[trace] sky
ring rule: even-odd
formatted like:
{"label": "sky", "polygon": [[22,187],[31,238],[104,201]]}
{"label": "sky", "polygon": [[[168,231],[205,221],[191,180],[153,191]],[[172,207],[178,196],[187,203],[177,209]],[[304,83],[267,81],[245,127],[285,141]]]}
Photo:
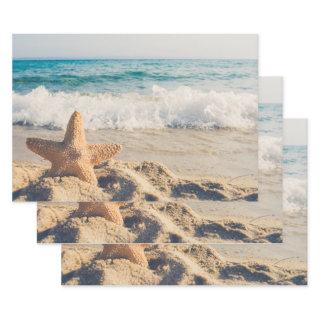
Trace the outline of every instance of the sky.
{"label": "sky", "polygon": [[284,142],[283,140],[284,145],[307,145],[308,139],[308,123],[306,119],[285,119],[284,122]]}
{"label": "sky", "polygon": [[259,77],[259,102],[262,103],[283,103],[283,78],[281,77]]}
{"label": "sky", "polygon": [[240,34],[200,35],[154,35],[112,34],[108,35],[86,34],[15,34],[13,37],[13,59],[52,58],[62,59],[91,58],[164,58],[172,59],[176,58],[223,59],[258,59],[258,36],[253,34],[249,35]]}

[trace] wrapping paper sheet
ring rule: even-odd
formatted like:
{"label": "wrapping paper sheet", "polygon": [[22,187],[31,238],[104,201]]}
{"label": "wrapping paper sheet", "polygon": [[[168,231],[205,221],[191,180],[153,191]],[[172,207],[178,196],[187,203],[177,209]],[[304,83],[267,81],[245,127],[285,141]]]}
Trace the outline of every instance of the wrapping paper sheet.
{"label": "wrapping paper sheet", "polygon": [[284,171],[284,189],[283,198],[285,218],[285,241],[281,244],[194,245],[178,244],[157,245],[145,244],[125,244],[91,245],[68,244],[62,246],[62,284],[67,285],[220,285],[307,285],[307,120],[285,120],[284,129],[283,167]]}
{"label": "wrapping paper sheet", "polygon": [[[126,56],[128,43],[145,49],[144,59],[133,58],[127,59],[83,60],[13,60],[13,201],[79,202],[120,201],[148,204],[156,202],[199,199],[203,200],[220,199],[231,201],[238,199],[257,200],[258,176],[258,37],[253,35],[101,35],[101,46],[118,52],[118,56]],[[174,53],[176,59],[165,59]],[[68,36],[60,35],[61,39]]]}
{"label": "wrapping paper sheet", "polygon": [[[260,78],[259,129],[259,201],[255,201],[256,192],[248,191],[246,184],[252,176],[243,175],[230,179],[220,178],[213,182],[211,178],[193,181],[180,179],[169,169],[151,167],[144,163],[136,169],[141,176],[137,184],[153,191],[153,196],[156,200],[156,194],[161,194],[156,201],[147,201],[139,199],[130,202],[108,203],[57,203],[43,202],[38,204],[38,242],[45,243],[122,243],[138,242],[145,243],[244,243],[252,242],[275,243],[282,242],[282,168],[281,164],[282,154],[282,78],[278,77]],[[130,170],[131,176],[137,176],[137,171]],[[210,136],[219,135],[219,132],[210,132]],[[242,151],[240,152],[250,152],[250,148]],[[242,150],[241,142],[237,149]],[[214,159],[214,149],[211,155]]]}

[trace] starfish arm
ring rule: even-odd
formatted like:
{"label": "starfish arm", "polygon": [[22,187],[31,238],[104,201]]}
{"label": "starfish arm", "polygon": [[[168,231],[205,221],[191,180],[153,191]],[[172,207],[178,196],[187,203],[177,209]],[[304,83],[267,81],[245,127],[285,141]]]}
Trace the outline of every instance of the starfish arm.
{"label": "starfish arm", "polygon": [[[90,202],[79,202],[78,205],[78,210],[77,208],[76,213],[90,213],[92,212],[92,208],[94,203]],[[97,202],[96,204],[98,204]]]}
{"label": "starfish arm", "polygon": [[121,225],[123,224],[123,219],[121,214],[119,210],[119,206],[117,203],[105,202],[80,202],[79,205],[78,209],[76,210],[75,215],[80,214],[86,214],[87,216],[91,216],[96,217],[94,216],[102,217],[116,224]]}
{"label": "starfish arm", "polygon": [[29,149],[43,158],[50,161],[54,160],[60,152],[61,150],[61,143],[59,142],[37,138],[27,138],[26,140],[26,144],[28,148]]}
{"label": "starfish arm", "polygon": [[70,170],[70,174],[75,176],[79,178],[81,180],[87,182],[91,184],[97,185],[97,179],[92,166],[85,164],[81,163],[78,163],[76,167],[72,170]]}
{"label": "starfish arm", "polygon": [[102,202],[80,202],[79,205],[78,211],[81,212],[92,213],[96,213],[97,215],[101,214],[101,215],[108,211],[108,206],[106,203]]}
{"label": "starfish arm", "polygon": [[86,143],[85,132],[84,128],[83,121],[81,114],[79,112],[75,111],[72,115],[68,123],[64,139],[64,144],[78,146],[87,144]]}
{"label": "starfish arm", "polygon": [[97,165],[101,163],[102,161],[111,159],[113,156],[117,154],[122,150],[122,146],[118,144],[91,144],[93,145],[89,145],[89,150],[91,158],[91,161],[92,165]]}
{"label": "starfish arm", "polygon": [[103,246],[102,256],[103,258],[120,259],[126,259],[134,263],[144,267],[148,267],[148,261],[145,255],[143,247],[139,245],[135,244],[108,244]]}
{"label": "starfish arm", "polygon": [[50,169],[48,173],[49,176],[53,177],[58,176],[62,176],[65,170],[65,165],[61,164],[63,163],[52,162],[51,168]]}

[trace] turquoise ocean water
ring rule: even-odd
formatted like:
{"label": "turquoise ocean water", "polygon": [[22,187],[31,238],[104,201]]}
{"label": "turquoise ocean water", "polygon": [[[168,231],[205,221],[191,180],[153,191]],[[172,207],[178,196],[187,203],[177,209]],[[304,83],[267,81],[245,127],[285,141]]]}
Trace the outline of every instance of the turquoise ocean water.
{"label": "turquoise ocean water", "polygon": [[283,151],[284,155],[283,162],[284,168],[284,172],[285,176],[289,177],[293,177],[299,179],[306,179],[307,173],[307,146],[305,145],[285,145]]}
{"label": "turquoise ocean water", "polygon": [[250,129],[256,127],[257,112],[258,68],[256,60],[150,60],[13,60],[13,123],[23,125],[44,126],[48,128],[65,128],[68,117],[75,110],[82,112],[85,117],[85,126],[90,129],[124,129],[178,127],[185,128],[205,128],[226,127]]}
{"label": "turquoise ocean water", "polygon": [[118,93],[135,92],[148,94],[152,92],[152,88],[155,84],[167,89],[175,89],[180,86],[187,86],[205,91],[214,89],[218,90],[257,93],[257,60],[168,60],[158,59],[136,60],[13,60],[13,90],[18,93],[26,93],[40,86],[45,86],[50,92],[62,91],[66,92],[97,93]]}

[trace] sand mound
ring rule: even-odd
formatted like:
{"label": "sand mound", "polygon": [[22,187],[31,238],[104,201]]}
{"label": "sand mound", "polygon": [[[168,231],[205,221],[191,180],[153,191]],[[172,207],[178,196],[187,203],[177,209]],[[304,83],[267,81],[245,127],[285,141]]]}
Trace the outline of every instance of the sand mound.
{"label": "sand mound", "polygon": [[306,270],[288,266],[284,267],[276,266],[273,261],[266,261],[262,262],[247,260],[240,262],[225,261],[214,249],[201,245],[148,245],[145,250],[148,263],[148,267],[142,267],[125,259],[101,259],[100,253],[103,247],[96,245],[88,246],[64,245],[62,249],[62,284],[72,285],[79,284],[90,284],[149,285],[207,285],[214,284],[219,285],[228,284],[233,285],[256,284],[278,284],[303,285],[307,283],[307,277]]}
{"label": "sand mound", "polygon": [[102,242],[111,243],[128,243],[133,242],[134,239],[130,232],[125,229],[121,229],[115,224],[106,220],[106,219],[100,217],[88,218],[85,217],[81,218],[72,218],[59,226],[50,232],[51,235],[54,235],[54,242],[63,243],[104,243]]}
{"label": "sand mound", "polygon": [[118,225],[102,217],[74,217],[73,213],[77,208],[77,204],[69,204],[65,205],[53,203],[38,203],[38,241],[45,243],[51,242],[66,243],[129,243],[133,242],[140,243],[185,243],[256,242],[282,242],[281,227],[279,223],[275,221],[272,226],[260,224],[251,223],[249,219],[237,217],[219,218],[215,220],[204,219],[188,206],[179,202],[173,202],[133,203],[123,203],[120,207],[120,212],[123,219],[123,225]]}
{"label": "sand mound", "polygon": [[196,198],[202,200],[231,200],[244,199],[248,197],[252,199],[257,195],[257,190],[254,186],[255,184],[252,179],[246,186],[235,179],[231,182],[232,178],[220,177],[216,177],[213,179],[191,180],[179,178],[163,165],[153,162],[145,161],[138,165],[128,164],[136,171],[140,173],[156,188],[165,193],[169,196],[187,198]]}
{"label": "sand mound", "polygon": [[79,202],[102,201],[136,201],[141,200],[149,202],[156,201],[162,201],[169,198],[174,199],[189,199],[230,201],[242,199],[249,201],[257,200],[257,188],[254,180],[247,179],[245,184],[229,177],[215,177],[208,179],[192,180],[179,178],[163,165],[153,162],[133,162],[111,161],[96,168],[95,172],[98,179],[98,187],[82,181],[75,177],[48,177],[45,167],[38,165],[15,161],[13,167],[13,200],[24,201],[47,201],[66,202],[75,201]]}
{"label": "sand mound", "polygon": [[[110,284],[125,285],[132,282],[132,285],[155,284],[159,283],[159,277],[153,274],[151,270],[140,266],[129,261],[124,259],[116,259],[114,260],[108,259],[106,260],[99,260],[95,261],[92,265],[89,265],[88,269],[85,268],[81,270],[79,278],[82,283],[79,284]],[[90,283],[92,273],[93,274],[99,275]]]}
{"label": "sand mound", "polygon": [[[35,181],[41,178],[41,176],[45,173],[46,169],[46,167],[36,164],[28,163],[26,162],[22,163],[14,161],[13,162],[13,183],[12,187],[13,191],[13,198],[14,200],[19,197],[24,197],[19,194],[33,181]],[[26,198],[22,198],[21,200],[27,200]]]}

